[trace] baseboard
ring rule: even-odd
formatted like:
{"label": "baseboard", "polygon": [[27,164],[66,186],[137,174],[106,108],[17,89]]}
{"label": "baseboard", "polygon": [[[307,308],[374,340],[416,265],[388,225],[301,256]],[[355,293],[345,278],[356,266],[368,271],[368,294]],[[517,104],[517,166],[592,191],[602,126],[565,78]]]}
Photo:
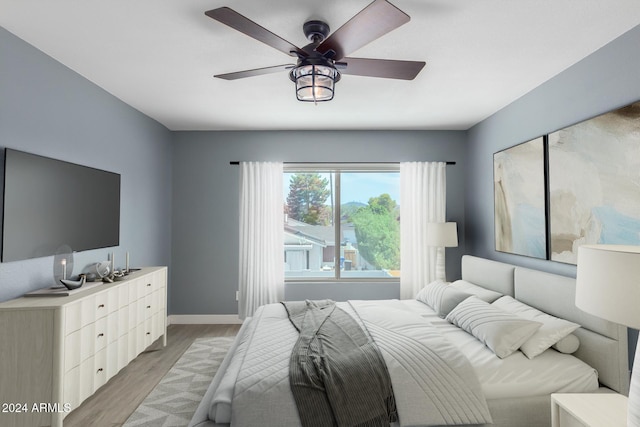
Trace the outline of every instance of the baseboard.
{"label": "baseboard", "polygon": [[242,321],[237,314],[231,315],[168,315],[168,324],[238,324],[242,324]]}

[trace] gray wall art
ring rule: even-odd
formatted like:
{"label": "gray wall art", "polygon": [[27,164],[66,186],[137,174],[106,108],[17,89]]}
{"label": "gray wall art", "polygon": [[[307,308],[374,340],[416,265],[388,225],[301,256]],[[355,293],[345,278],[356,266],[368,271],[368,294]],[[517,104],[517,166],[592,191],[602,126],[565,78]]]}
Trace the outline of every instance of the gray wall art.
{"label": "gray wall art", "polygon": [[640,101],[501,151],[494,153],[494,218],[496,251],[556,261],[576,265],[578,246],[585,244],[617,244],[640,245]]}
{"label": "gray wall art", "polygon": [[549,135],[549,171],[551,260],[572,264],[577,264],[577,248],[583,244],[621,244],[640,245],[640,101],[622,108],[596,117],[558,131]]}
{"label": "gray wall art", "polygon": [[495,247],[497,251],[528,256],[543,259],[547,258],[544,166],[544,147],[543,136],[501,151],[494,154]]}

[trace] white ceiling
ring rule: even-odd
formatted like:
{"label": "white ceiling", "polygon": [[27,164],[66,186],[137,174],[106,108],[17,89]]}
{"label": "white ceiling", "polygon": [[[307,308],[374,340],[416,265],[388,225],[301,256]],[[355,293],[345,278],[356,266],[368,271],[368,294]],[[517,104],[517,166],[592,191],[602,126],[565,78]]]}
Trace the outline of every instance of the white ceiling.
{"label": "white ceiling", "polygon": [[293,86],[286,72],[232,81],[214,79],[212,75],[292,62],[290,57],[205,16],[204,11],[223,6],[230,7],[299,47],[307,44],[301,25],[309,19],[323,19],[335,30],[369,4],[372,0],[81,0],[0,0],[0,25],[135,108],[173,130],[404,129],[467,129],[474,125],[640,23],[640,2],[635,0],[390,0],[412,18],[410,22],[353,53],[351,57],[422,60],[428,63],[413,82],[344,75],[331,102],[317,104],[297,102]]}

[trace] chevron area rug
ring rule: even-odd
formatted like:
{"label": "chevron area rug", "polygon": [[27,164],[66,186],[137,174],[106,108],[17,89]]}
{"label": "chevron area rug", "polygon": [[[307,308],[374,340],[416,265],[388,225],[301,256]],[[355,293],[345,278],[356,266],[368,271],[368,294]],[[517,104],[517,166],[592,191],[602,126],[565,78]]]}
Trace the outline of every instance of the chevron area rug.
{"label": "chevron area rug", "polygon": [[182,427],[187,426],[235,337],[197,338],[125,423],[123,427]]}

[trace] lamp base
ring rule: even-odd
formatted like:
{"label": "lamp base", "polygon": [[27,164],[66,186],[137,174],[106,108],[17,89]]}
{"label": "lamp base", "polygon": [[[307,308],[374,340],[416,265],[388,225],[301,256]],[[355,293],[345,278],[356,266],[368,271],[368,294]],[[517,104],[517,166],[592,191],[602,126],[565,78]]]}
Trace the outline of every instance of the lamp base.
{"label": "lamp base", "polygon": [[445,248],[443,247],[436,247],[436,262],[435,269],[436,273],[435,276],[436,280],[441,280],[446,282],[446,269]]}
{"label": "lamp base", "polygon": [[628,400],[627,423],[627,427],[640,427],[640,339],[639,339],[636,346],[636,350],[634,358],[634,363],[631,378],[629,396]]}

